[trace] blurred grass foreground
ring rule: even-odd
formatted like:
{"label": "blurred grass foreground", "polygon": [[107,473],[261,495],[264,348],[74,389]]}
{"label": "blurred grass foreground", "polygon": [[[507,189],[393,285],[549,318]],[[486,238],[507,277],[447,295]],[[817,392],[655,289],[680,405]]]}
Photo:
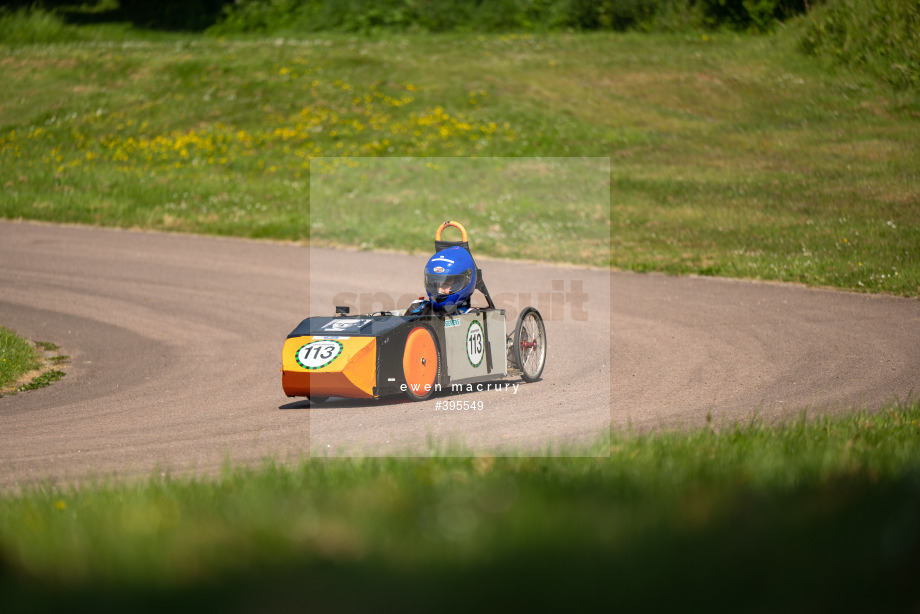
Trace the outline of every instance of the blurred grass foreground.
{"label": "blurred grass foreground", "polygon": [[641,610],[668,607],[765,610],[831,607],[846,610],[909,610],[920,605],[916,584],[920,563],[920,402],[868,414],[795,420],[773,426],[757,423],[666,434],[615,434],[603,443],[610,458],[516,458],[482,455],[469,458],[306,460],[296,465],[268,463],[257,469],[227,467],[217,479],[171,478],[168,472],[137,484],[101,480],[76,488],[46,484],[6,494],[0,502],[0,604],[7,612],[65,607],[140,608],[180,607],[227,611],[294,609],[401,611],[420,608],[457,611],[481,608],[584,609],[614,599],[618,607]]}

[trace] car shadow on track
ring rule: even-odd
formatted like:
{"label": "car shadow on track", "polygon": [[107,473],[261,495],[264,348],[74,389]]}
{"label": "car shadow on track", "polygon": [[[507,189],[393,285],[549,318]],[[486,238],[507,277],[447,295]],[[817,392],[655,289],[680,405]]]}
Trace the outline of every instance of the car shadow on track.
{"label": "car shadow on track", "polygon": [[278,410],[292,410],[309,409],[313,410],[322,409],[360,408],[371,407],[381,407],[411,403],[411,401],[407,398],[396,396],[393,396],[380,399],[352,399],[333,397],[321,402],[311,401],[308,399],[304,399],[279,406]]}

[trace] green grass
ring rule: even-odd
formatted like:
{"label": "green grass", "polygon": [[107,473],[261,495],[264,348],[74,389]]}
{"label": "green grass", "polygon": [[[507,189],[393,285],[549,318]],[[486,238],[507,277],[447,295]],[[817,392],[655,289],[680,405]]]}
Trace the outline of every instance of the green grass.
{"label": "green grass", "polygon": [[474,458],[307,460],[290,466],[270,463],[259,469],[227,468],[218,479],[200,481],[159,475],[137,483],[106,482],[79,488],[39,486],[0,499],[0,593],[9,605],[51,609],[67,603],[80,607],[177,607],[246,610],[258,603],[263,608],[403,610],[412,602],[458,612],[475,604],[582,607],[606,598],[627,609],[664,603],[737,609],[809,608],[814,602],[853,609],[887,609],[918,605],[914,584],[920,552],[920,402],[876,413],[794,420],[773,427],[757,423],[668,434],[614,434],[602,451],[610,458]]}
{"label": "green grass", "polygon": [[[348,244],[397,249],[428,249],[407,239],[430,234],[429,222],[408,212],[450,209],[452,218],[467,221],[480,254],[533,257],[506,235],[523,204],[484,183],[478,201],[427,198],[421,190],[392,194],[405,177],[377,177],[359,186],[364,192],[380,191],[372,210],[368,203],[310,203],[311,160],[321,157],[610,157],[610,252],[566,247],[567,233],[604,233],[592,225],[556,223],[572,214],[555,199],[538,199],[525,207],[532,221],[548,220],[542,258],[636,270],[781,280],[911,296],[920,292],[920,149],[920,99],[843,68],[833,71],[796,51],[797,25],[766,37],[720,34],[383,35],[375,38],[326,35],[301,40],[185,35],[6,47],[0,69],[6,87],[0,93],[0,216],[6,217]],[[332,220],[344,211],[353,218],[388,219],[397,230],[362,221],[346,228],[308,228],[308,219]],[[500,231],[485,227],[485,212],[505,220]],[[457,184],[477,185],[477,174],[455,177]],[[105,36],[89,28],[88,37]]]}
{"label": "green grass", "polygon": [[[41,374],[15,390],[18,392],[40,389],[48,386],[51,384],[60,380],[65,376],[64,372],[56,369],[52,369]],[[56,357],[62,359],[55,362],[65,361],[67,357]]]}
{"label": "green grass", "polygon": [[[312,162],[311,197],[311,240],[318,243],[353,244],[356,235],[360,236],[362,249],[384,248],[406,251],[430,251],[435,230],[447,219],[458,220],[469,230],[472,250],[502,257],[584,263],[599,266],[608,266],[611,227],[610,210],[609,160],[605,158],[348,158],[319,158]],[[459,241],[460,233],[449,229],[441,238]]]}
{"label": "green grass", "polygon": [[5,390],[12,385],[24,374],[39,368],[41,364],[40,358],[31,344],[25,339],[16,335],[13,331],[0,327],[0,391]]}
{"label": "green grass", "polygon": [[[65,372],[45,366],[48,365],[58,366],[68,361],[70,357],[62,355],[48,356],[61,348],[52,342],[31,342],[0,326],[0,377],[0,397],[10,394],[43,388],[65,377]],[[15,386],[24,374],[42,369],[42,372],[23,384]]]}

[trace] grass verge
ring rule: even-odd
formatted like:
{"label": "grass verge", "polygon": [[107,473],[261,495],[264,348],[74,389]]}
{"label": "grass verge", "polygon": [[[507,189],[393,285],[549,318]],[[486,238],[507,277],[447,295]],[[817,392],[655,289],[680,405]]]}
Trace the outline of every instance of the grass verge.
{"label": "grass verge", "polygon": [[41,361],[33,346],[25,339],[16,335],[13,331],[0,327],[0,392],[4,391],[19,380],[24,374],[39,368]]}
{"label": "grass verge", "polygon": [[[894,90],[860,73],[823,67],[795,50],[800,31],[792,26],[766,38],[724,33],[636,34],[385,35],[359,38],[340,34],[304,38],[218,38],[195,35],[5,47],[0,72],[6,86],[0,94],[0,216],[333,243],[399,248],[399,230],[380,240],[377,226],[359,222],[369,205],[339,199],[322,206],[309,202],[311,176],[327,171],[311,167],[316,157],[530,157],[591,156],[611,158],[610,251],[550,249],[552,259],[630,269],[782,280],[911,296],[920,293],[920,149],[920,100],[915,92]],[[470,229],[479,254],[501,256],[523,203],[499,189],[477,201],[434,199],[420,190],[400,190],[400,177],[382,178],[374,215],[407,225],[435,202],[461,221],[493,213],[504,221]],[[567,240],[573,229],[557,220],[566,210],[551,198],[526,205],[528,221],[548,220],[542,243],[552,246]],[[359,221],[346,228],[309,228],[310,216],[333,219],[342,209]],[[490,245],[477,246],[476,236],[488,231]],[[454,179],[475,186],[476,174]]]}
{"label": "grass verge", "polygon": [[9,330],[0,326],[0,397],[45,387],[63,378],[66,373],[54,367],[65,364],[70,357],[57,354],[60,347],[49,342],[37,342],[33,344]]}
{"label": "grass verge", "polygon": [[773,427],[757,423],[683,433],[612,436],[608,458],[476,458],[306,460],[292,466],[269,464],[260,469],[228,469],[214,482],[157,477],[134,485],[108,482],[77,488],[35,487],[0,499],[0,604],[49,608],[61,606],[152,609],[177,606],[227,610],[316,608],[396,611],[416,604],[459,612],[475,606],[586,607],[615,595],[618,605],[631,608],[667,605],[745,609],[807,608],[818,603],[854,609],[902,609],[919,605],[914,583],[920,562],[920,402],[868,414],[797,420]]}

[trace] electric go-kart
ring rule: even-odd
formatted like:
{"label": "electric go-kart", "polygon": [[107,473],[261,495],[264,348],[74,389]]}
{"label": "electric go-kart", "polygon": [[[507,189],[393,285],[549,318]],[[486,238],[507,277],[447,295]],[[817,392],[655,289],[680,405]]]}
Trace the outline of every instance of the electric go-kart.
{"label": "electric go-kart", "polygon": [[[374,399],[387,395],[403,393],[413,400],[423,400],[440,390],[460,391],[474,389],[470,385],[519,375],[527,383],[539,380],[545,364],[547,338],[542,317],[534,307],[528,307],[522,310],[511,333],[506,335],[505,310],[496,308],[470,252],[467,231],[459,222],[447,221],[438,228],[435,237],[435,252],[425,269],[429,301],[418,301],[404,311],[387,311],[351,316],[348,307],[337,307],[334,317],[310,317],[302,321],[285,340],[282,357],[282,388],[288,397],[308,397],[313,401],[323,401],[331,397]],[[460,231],[462,241],[441,241],[442,231],[451,226]],[[472,307],[468,301],[474,289],[485,297],[489,307]]]}

